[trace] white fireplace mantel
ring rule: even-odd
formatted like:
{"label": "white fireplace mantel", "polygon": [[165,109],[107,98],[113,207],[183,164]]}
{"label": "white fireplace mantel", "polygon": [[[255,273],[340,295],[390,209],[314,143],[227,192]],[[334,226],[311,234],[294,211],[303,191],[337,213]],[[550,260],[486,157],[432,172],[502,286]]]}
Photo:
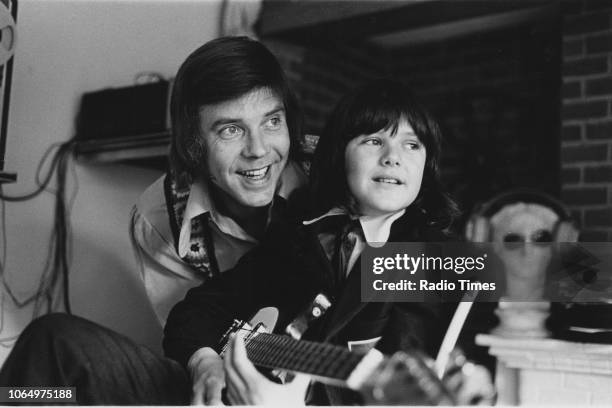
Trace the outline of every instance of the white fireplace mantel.
{"label": "white fireplace mantel", "polygon": [[489,353],[497,358],[496,386],[498,393],[498,404],[503,405],[545,404],[550,405],[566,404],[571,405],[612,405],[612,345],[583,343],[578,343],[551,339],[507,338],[481,334],[476,337],[476,344],[489,347]]}

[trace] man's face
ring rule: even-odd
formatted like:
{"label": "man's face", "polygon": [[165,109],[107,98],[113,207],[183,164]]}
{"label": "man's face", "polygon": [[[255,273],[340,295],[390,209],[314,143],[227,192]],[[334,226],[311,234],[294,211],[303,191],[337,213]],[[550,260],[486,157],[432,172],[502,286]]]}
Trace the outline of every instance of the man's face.
{"label": "man's face", "polygon": [[236,99],[212,105],[205,105],[199,110],[201,131],[206,147],[206,176],[224,193],[221,198],[226,208],[239,209],[246,207],[262,207],[271,203],[281,174],[287,161],[290,143],[283,101],[273,92],[265,87],[252,91]]}

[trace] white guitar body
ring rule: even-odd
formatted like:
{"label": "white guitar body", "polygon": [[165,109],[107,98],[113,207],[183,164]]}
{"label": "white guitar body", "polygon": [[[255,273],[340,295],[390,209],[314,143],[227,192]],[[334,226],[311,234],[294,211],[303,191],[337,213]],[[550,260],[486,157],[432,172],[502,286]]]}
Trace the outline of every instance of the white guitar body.
{"label": "white guitar body", "polygon": [[266,328],[275,328],[279,313],[277,309],[270,307],[262,309],[251,320],[252,324],[236,320],[223,337],[221,344],[221,356],[225,353],[230,335],[242,329],[250,332],[244,337],[248,358],[257,366],[270,369],[280,381],[284,382],[286,373],[291,372],[309,375],[312,379],[326,384],[348,388],[360,392],[368,405],[455,405],[455,399],[438,378],[432,368],[427,364],[425,355],[417,351],[409,353],[399,352],[388,358],[373,347],[378,339],[369,340],[365,342],[353,342],[351,349],[323,343],[300,340],[301,336],[310,322],[323,315],[330,305],[326,298],[319,295],[286,329],[287,336],[273,334]]}

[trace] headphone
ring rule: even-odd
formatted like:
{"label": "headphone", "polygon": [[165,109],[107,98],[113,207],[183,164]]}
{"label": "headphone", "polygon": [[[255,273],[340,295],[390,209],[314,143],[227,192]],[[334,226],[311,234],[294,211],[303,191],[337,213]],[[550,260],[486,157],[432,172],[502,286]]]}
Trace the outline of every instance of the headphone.
{"label": "headphone", "polygon": [[554,242],[577,242],[579,233],[572,219],[571,213],[565,205],[555,198],[547,194],[537,191],[525,189],[520,189],[499,194],[487,202],[477,207],[476,211],[470,216],[465,228],[465,235],[468,240],[472,242],[488,242],[491,238],[491,231],[490,218],[507,205],[521,202],[525,203],[541,205],[550,209],[558,215],[559,219],[552,232]]}

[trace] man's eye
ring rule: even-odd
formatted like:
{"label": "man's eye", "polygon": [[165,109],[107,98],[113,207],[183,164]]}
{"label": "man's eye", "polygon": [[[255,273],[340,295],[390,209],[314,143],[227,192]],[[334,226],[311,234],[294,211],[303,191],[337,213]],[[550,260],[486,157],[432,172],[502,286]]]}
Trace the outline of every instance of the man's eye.
{"label": "man's eye", "polygon": [[279,128],[283,121],[282,120],[280,117],[271,117],[267,122],[266,126],[271,129],[275,129]]}
{"label": "man's eye", "polygon": [[243,131],[240,127],[233,125],[230,126],[227,126],[223,128],[219,131],[219,135],[223,138],[229,139],[237,137],[243,135]]}

